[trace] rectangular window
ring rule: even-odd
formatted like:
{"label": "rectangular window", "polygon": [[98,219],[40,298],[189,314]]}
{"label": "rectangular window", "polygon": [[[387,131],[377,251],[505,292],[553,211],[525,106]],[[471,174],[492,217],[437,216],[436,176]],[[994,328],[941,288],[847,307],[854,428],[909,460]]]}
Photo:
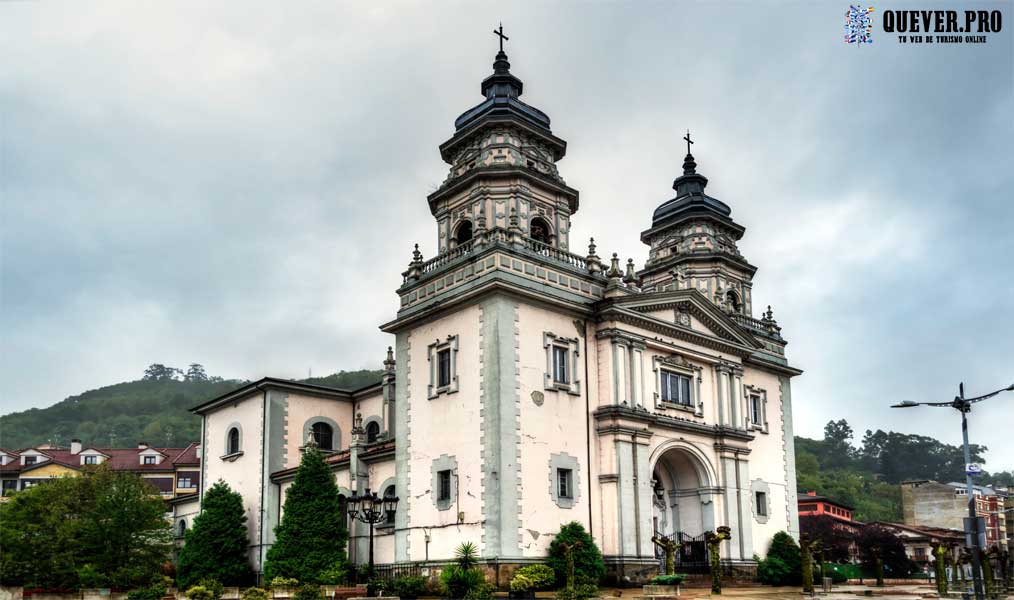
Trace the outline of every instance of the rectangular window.
{"label": "rectangular window", "polygon": [[141,464],[148,465],[153,465],[157,464],[156,461],[156,456],[152,455],[147,455],[143,456],[143,463]]}
{"label": "rectangular window", "polygon": [[765,492],[756,492],[755,495],[756,507],[756,511],[758,516],[767,516],[767,501]]}
{"label": "rectangular window", "polygon": [[749,397],[750,420],[753,425],[762,425],[761,396],[752,393]]}
{"label": "rectangular window", "polygon": [[36,456],[27,456],[26,455],[24,464],[27,465],[32,465],[36,464],[37,458]]}
{"label": "rectangular window", "polygon": [[178,477],[177,488],[183,488],[187,489],[195,487],[192,483],[191,478],[187,477]]}
{"label": "rectangular window", "polygon": [[557,474],[558,496],[561,498],[573,498],[572,479],[573,474],[571,469],[557,469]]}
{"label": "rectangular window", "polygon": [[443,470],[438,473],[439,478],[438,501],[447,501],[451,500],[451,470]]}
{"label": "rectangular window", "polygon": [[568,349],[560,346],[553,346],[553,374],[554,382],[564,384],[569,384],[568,361]]}
{"label": "rectangular window", "polygon": [[688,376],[668,371],[662,370],[660,386],[661,388],[661,401],[691,407],[693,403],[691,396],[691,382]]}
{"label": "rectangular window", "polygon": [[90,455],[88,455],[84,457],[84,464],[87,465],[94,465],[98,464],[98,456]]}
{"label": "rectangular window", "polygon": [[449,348],[438,351],[437,355],[438,361],[438,387],[441,388],[449,386],[451,382],[451,352]]}

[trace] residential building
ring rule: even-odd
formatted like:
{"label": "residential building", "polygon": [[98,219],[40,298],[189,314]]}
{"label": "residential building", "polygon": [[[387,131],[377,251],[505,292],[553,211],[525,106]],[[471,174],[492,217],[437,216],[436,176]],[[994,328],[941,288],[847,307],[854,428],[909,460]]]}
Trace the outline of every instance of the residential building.
{"label": "residential building", "polygon": [[80,440],[74,439],[69,448],[56,447],[49,444],[15,451],[0,449],[0,480],[4,496],[61,476],[76,476],[89,466],[108,465],[112,470],[137,473],[155,488],[162,497],[168,499],[181,495],[196,494],[200,484],[200,449],[198,443],[193,443],[184,448],[157,448],[142,442],[132,448],[103,448],[83,446]]}
{"label": "residential building", "polygon": [[948,546],[948,565],[952,558],[957,556],[965,546],[965,536],[961,530],[927,526],[902,524],[885,522],[873,522],[868,524],[881,526],[893,532],[902,541],[907,556],[920,566],[921,570],[926,571],[927,567],[934,561],[933,544],[943,544]]}
{"label": "residential building", "polygon": [[[904,524],[935,527],[964,531],[964,520],[968,515],[967,487],[965,483],[957,482],[941,483],[928,480],[912,480],[901,483]],[[1008,538],[1004,495],[989,487],[975,485],[974,490],[976,515],[985,519],[986,527],[986,548],[997,546],[1004,548],[1008,548]]]}

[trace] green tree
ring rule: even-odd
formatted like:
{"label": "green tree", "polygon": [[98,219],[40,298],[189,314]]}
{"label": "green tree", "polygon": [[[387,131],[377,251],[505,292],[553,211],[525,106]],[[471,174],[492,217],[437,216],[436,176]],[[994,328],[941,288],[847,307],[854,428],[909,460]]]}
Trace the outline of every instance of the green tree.
{"label": "green tree", "polygon": [[345,548],[348,536],[339,500],[339,493],[330,470],[324,459],[324,455],[311,444],[304,453],[294,481],[287,491],[282,520],[276,530],[276,540],[267,553],[264,575],[268,581],[280,576],[298,579],[302,583],[319,583],[323,573],[346,560]]}
{"label": "green tree", "polygon": [[605,574],[605,566],[601,553],[593,539],[579,522],[573,521],[562,526],[560,531],[550,543],[549,554],[546,563],[554,570],[558,587],[566,586],[568,573],[567,554],[567,548],[576,543],[580,545],[573,548],[576,584],[597,584]]}
{"label": "green tree", "polygon": [[65,477],[17,493],[0,507],[0,577],[6,584],[48,588],[113,587],[128,589],[146,586],[160,578],[160,567],[169,557],[171,538],[163,501],[152,493],[152,487],[135,474],[115,472],[104,466],[86,469],[80,477]]}
{"label": "green tree", "polygon": [[185,381],[208,381],[208,376],[202,364],[193,363],[189,365],[188,369],[184,377]]}
{"label": "green tree", "polygon": [[906,554],[903,543],[890,529],[877,525],[868,525],[863,527],[856,541],[861,562],[866,569],[873,570],[877,574],[878,586],[882,586],[885,571],[891,577],[904,577],[911,571],[912,563]]}
{"label": "green tree", "polygon": [[252,571],[247,558],[248,547],[246,517],[241,496],[220,479],[205,492],[202,502],[202,511],[194,520],[185,537],[185,543],[179,555],[177,570],[177,581],[179,589],[186,589],[197,584],[204,579],[212,579],[228,586],[241,586],[249,584],[252,578]]}

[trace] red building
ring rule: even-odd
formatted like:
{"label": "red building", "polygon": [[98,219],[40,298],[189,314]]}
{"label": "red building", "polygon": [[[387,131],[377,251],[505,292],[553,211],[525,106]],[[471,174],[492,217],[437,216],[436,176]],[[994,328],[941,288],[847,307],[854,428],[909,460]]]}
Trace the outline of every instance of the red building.
{"label": "red building", "polygon": [[798,497],[798,514],[800,517],[809,516],[821,516],[825,515],[830,516],[842,521],[853,522],[853,518],[854,508],[826,497],[817,495],[815,491],[809,491],[804,495]]}

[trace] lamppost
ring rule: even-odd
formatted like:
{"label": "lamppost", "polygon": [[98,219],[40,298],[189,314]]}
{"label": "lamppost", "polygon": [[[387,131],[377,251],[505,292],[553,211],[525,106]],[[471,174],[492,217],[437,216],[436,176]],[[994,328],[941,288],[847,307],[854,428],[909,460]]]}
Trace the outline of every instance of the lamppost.
{"label": "lamppost", "polygon": [[980,544],[974,492],[973,474],[969,468],[971,459],[968,437],[967,415],[971,409],[971,405],[997,395],[1004,391],[1014,391],[1014,384],[979,397],[969,398],[964,397],[963,383],[959,383],[959,395],[949,402],[922,402],[904,401],[898,404],[892,405],[892,408],[906,408],[918,406],[949,407],[961,412],[962,422],[963,446],[964,458],[966,466],[966,491],[968,498],[969,527],[972,544],[971,550],[973,565],[972,571],[974,590],[976,600],[984,600],[983,582],[981,576],[981,548]]}
{"label": "lamppost", "polygon": [[369,568],[372,577],[374,566],[374,525],[393,516],[396,511],[399,500],[398,496],[386,496],[382,498],[367,488],[363,494],[354,494],[347,501],[347,512],[352,519],[358,520],[369,525]]}

